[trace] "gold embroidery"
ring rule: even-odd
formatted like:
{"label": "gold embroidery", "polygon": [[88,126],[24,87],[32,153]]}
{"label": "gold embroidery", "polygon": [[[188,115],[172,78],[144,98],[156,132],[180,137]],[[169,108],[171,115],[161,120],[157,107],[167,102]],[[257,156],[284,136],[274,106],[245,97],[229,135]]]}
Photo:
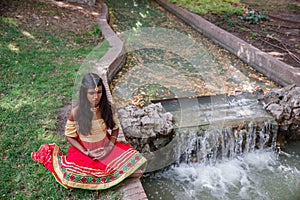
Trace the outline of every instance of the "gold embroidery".
{"label": "gold embroidery", "polygon": [[103,140],[106,136],[106,126],[103,119],[99,119],[97,120],[92,120],[92,123],[91,134],[87,135],[81,135],[80,133],[80,138],[82,141],[89,142],[97,142]]}

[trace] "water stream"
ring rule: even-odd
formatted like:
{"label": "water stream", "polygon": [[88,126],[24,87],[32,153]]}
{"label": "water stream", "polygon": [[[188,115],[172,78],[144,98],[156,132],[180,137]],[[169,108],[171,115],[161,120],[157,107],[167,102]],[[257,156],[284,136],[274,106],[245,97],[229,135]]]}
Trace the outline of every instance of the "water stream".
{"label": "water stream", "polygon": [[[175,148],[184,148],[186,155],[176,158],[171,165],[155,172],[149,173],[141,180],[149,199],[278,199],[300,199],[300,160],[299,143],[290,145],[285,150],[289,155],[279,155],[275,150],[276,131],[272,131],[274,123],[258,104],[246,97],[236,101],[226,98],[218,98],[224,94],[232,95],[242,92],[253,92],[260,89],[266,92],[273,88],[278,88],[275,84],[253,69],[188,26],[152,1],[130,0],[111,0],[106,2],[111,12],[113,28],[126,45],[127,59],[125,66],[113,81],[113,97],[117,107],[122,107],[129,104],[146,105],[150,100],[169,98],[179,99],[179,110],[173,110],[172,103],[163,106],[174,114],[177,128],[177,139],[182,140]],[[208,108],[206,103],[194,99],[198,96],[207,96]],[[179,98],[194,97],[187,101]],[[232,126],[228,126],[228,122],[234,122]]]}
{"label": "water stream", "polygon": [[186,164],[182,164],[178,166],[173,166],[166,170],[152,175],[146,178],[142,179],[143,185],[148,195],[148,199],[185,199],[189,200],[196,199],[258,199],[295,200],[299,199],[300,193],[299,188],[300,176],[299,149],[295,152],[295,147],[300,143],[292,145],[286,150],[293,155],[290,157],[278,157],[274,152],[265,150],[259,150],[234,158],[230,158],[211,163],[203,162]]}

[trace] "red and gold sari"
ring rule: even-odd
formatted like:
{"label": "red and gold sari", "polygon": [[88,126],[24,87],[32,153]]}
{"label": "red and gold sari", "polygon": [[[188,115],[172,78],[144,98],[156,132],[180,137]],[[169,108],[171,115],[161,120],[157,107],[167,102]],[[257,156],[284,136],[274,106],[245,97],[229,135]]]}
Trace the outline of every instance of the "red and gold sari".
{"label": "red and gold sari", "polygon": [[[69,149],[67,155],[63,155],[59,148],[56,144],[43,144],[37,152],[33,152],[31,156],[34,161],[41,163],[50,171],[52,172],[58,182],[66,188],[78,188],[96,190],[100,190],[109,188],[119,183],[138,170],[144,170],[146,159],[137,151],[127,143],[125,141],[121,142],[117,141],[113,149],[108,156],[101,160],[95,160],[85,155],[74,147],[72,145]],[[104,119],[92,120],[92,125],[91,134],[87,136],[78,134],[77,129],[77,122],[67,120],[65,135],[71,137],[77,138],[80,143],[87,149],[92,150],[96,148],[103,147],[109,142],[109,134],[106,129],[106,126],[103,120]]]}

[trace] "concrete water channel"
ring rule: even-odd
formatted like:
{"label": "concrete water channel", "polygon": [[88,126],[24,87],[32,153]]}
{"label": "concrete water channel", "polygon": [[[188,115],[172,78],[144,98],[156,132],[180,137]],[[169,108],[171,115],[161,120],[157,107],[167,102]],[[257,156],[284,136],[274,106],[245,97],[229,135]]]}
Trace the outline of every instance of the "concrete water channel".
{"label": "concrete water channel", "polygon": [[[255,121],[262,125],[256,127],[258,132],[271,131],[265,126],[276,125],[271,117],[267,114],[253,97],[244,96],[236,98],[231,96],[243,92],[250,93],[260,90],[267,91],[280,87],[263,75],[224,49],[214,43],[154,2],[133,0],[119,1],[110,0],[106,2],[109,8],[114,31],[121,40],[107,37],[112,43],[124,43],[126,49],[119,50],[119,57],[114,60],[116,66],[124,64],[122,70],[116,75],[116,70],[108,69],[108,77],[113,83],[112,99],[118,108],[133,103],[144,106],[150,100],[175,99],[176,110],[172,101],[163,106],[175,115],[176,121],[181,129],[189,127],[195,128],[212,127],[217,132],[222,135],[228,121],[236,125],[244,121],[247,126]],[[149,173],[141,180],[149,199],[246,199],[294,199],[299,193],[299,153],[284,160],[279,160],[275,153],[267,149],[260,148],[259,152],[253,150],[244,155],[237,155],[220,161],[209,159],[204,162],[177,164],[166,169],[155,173]],[[286,78],[272,78],[278,82],[287,84]],[[159,162],[155,161],[149,164],[150,168],[149,172],[155,171],[153,166]],[[227,130],[226,135],[237,134],[235,130]],[[200,138],[210,138],[204,134],[210,131],[204,131]],[[127,57],[126,64],[122,63],[123,57]],[[189,136],[190,140],[195,139],[193,133]],[[224,141],[229,139],[221,136]],[[179,105],[180,114],[177,113]],[[219,139],[213,138],[214,141]]]}

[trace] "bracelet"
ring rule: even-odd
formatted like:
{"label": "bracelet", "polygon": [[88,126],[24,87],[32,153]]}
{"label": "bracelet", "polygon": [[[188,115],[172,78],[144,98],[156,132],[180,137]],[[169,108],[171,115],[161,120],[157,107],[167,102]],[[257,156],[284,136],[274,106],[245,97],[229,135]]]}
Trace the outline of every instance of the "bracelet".
{"label": "bracelet", "polygon": [[117,139],[117,137],[115,136],[111,136],[111,138],[113,138]]}

